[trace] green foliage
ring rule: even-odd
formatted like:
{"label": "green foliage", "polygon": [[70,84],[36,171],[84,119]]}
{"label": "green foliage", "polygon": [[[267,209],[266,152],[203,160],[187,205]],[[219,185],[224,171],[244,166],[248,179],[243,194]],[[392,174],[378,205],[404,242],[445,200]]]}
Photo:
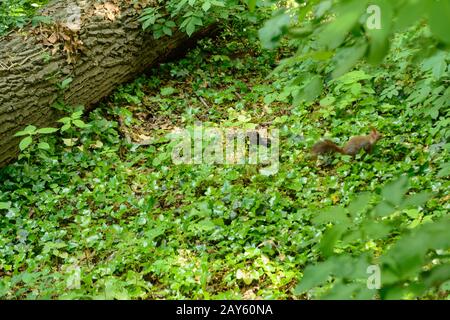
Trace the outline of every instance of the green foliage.
{"label": "green foliage", "polygon": [[60,130],[62,132],[67,131],[75,127],[82,129],[88,127],[88,126],[84,121],[80,119],[83,113],[83,111],[76,111],[69,117],[63,117],[57,121],[63,124]]}
{"label": "green foliage", "polygon": [[[41,134],[50,134],[55,132],[59,129],[53,128],[42,128],[38,129],[34,126],[33,125],[29,125],[23,130],[16,133],[15,136],[27,136],[21,140],[19,144],[19,147],[21,151],[23,151],[29,147],[33,142],[33,136]],[[47,150],[50,148],[47,142],[40,142],[36,147],[42,150]]]}
{"label": "green foliage", "polygon": [[[244,19],[230,20],[219,37],[203,40],[182,60],[163,64],[118,89],[94,111],[84,115],[76,108],[60,120],[61,128],[52,134],[33,134],[40,129],[28,129],[24,137],[32,136],[33,142],[23,153],[30,154],[0,171],[0,297],[6,299],[58,298],[63,299],[252,299],[321,298],[370,299],[413,298],[435,299],[448,297],[448,201],[450,152],[448,118],[448,53],[444,50],[435,50],[424,60],[417,60],[415,47],[429,31],[426,26],[417,25],[390,38],[391,49],[382,64],[375,66],[359,63],[357,70],[330,77],[337,60],[333,51],[302,50],[296,55],[299,40],[276,39],[280,46],[274,50],[262,50],[258,44],[261,8],[256,2],[256,26]],[[278,173],[268,176],[260,173],[261,165],[174,165],[171,156],[174,146],[170,133],[176,128],[192,129],[198,120],[214,127],[254,128],[266,126],[280,130],[280,160]],[[351,136],[367,133],[370,126],[375,126],[384,136],[372,153],[351,158],[337,155],[330,158],[310,159],[308,150],[320,137],[332,138],[341,145]],[[367,289],[367,267],[374,264],[381,268],[381,289]],[[35,147],[39,142],[49,143],[49,151]],[[315,39],[305,45],[313,47]]]}
{"label": "green foliage", "polygon": [[[245,12],[245,7],[237,0],[171,0],[169,1],[159,1],[157,6],[144,9],[139,20],[142,24],[143,30],[151,30],[155,39],[165,36],[171,36],[175,29],[181,30],[190,36],[201,27],[217,22],[226,23],[230,18],[251,19],[255,20],[254,16]],[[255,7],[251,3],[249,7]]]}
{"label": "green foliage", "polygon": [[[322,255],[328,258],[323,262],[306,268],[302,280],[296,288],[296,293],[301,294],[314,287],[326,284],[333,275],[335,280],[327,286],[327,290],[319,295],[323,298],[335,297],[336,292],[343,293],[342,298],[367,298],[366,293],[371,297],[376,295],[388,299],[401,299],[411,295],[419,296],[432,289],[437,290],[442,283],[448,279],[449,273],[441,271],[448,269],[448,256],[441,254],[450,250],[450,240],[448,236],[450,220],[446,217],[431,223],[431,217],[423,217],[415,207],[424,205],[430,197],[430,193],[422,192],[406,196],[408,179],[404,176],[399,179],[386,185],[381,192],[381,201],[369,205],[372,194],[362,194],[346,208],[335,207],[319,212],[312,221],[316,224],[327,224],[328,228],[323,235],[318,247]],[[370,293],[364,280],[368,278],[366,270],[371,261],[381,264],[381,290]],[[375,255],[369,258],[365,252],[356,257],[354,247],[359,243],[385,244],[393,239],[399,239],[379,256]],[[405,224],[402,215],[408,216],[414,220]],[[341,270],[348,266],[350,270]]]}
{"label": "green foliage", "polygon": [[[320,53],[332,52],[335,58],[334,70],[331,75],[335,78],[350,70],[364,57],[371,63],[378,64],[383,61],[389,50],[393,36],[397,33],[426,21],[433,37],[428,34],[422,37],[418,48],[449,48],[450,40],[447,27],[450,16],[450,1],[428,0],[408,0],[396,1],[378,0],[374,1],[348,0],[333,1],[329,0],[315,0],[313,1],[299,1],[299,6],[288,6],[279,14],[270,19],[260,31],[260,38],[264,47],[273,49],[284,35],[296,40],[299,47],[297,56],[301,56],[308,51],[314,51]],[[433,53],[426,50],[416,53],[426,57]],[[436,65],[437,71],[440,75],[446,69],[441,65]],[[298,19],[290,18],[295,15]]]}
{"label": "green foliage", "polygon": [[70,84],[73,80],[74,79],[70,77],[65,79],[62,82],[57,84],[57,85],[60,90],[64,90],[68,88]]}
{"label": "green foliage", "polygon": [[37,23],[49,23],[48,19],[44,17],[36,17],[32,18],[37,8],[41,7],[49,1],[47,0],[3,0],[0,4],[0,35],[12,28],[20,28],[30,22]]}

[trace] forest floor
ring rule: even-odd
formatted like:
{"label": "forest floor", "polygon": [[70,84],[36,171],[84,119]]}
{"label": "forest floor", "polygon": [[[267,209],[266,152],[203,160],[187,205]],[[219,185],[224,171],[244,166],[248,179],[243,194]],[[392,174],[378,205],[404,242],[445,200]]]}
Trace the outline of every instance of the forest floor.
{"label": "forest floor", "polygon": [[[1,172],[0,200],[10,204],[0,218],[0,298],[36,298],[251,299],[309,298],[326,289],[319,287],[301,296],[293,292],[307,265],[322,260],[323,242],[319,241],[329,226],[313,222],[317,213],[334,205],[345,207],[364,192],[370,195],[371,204],[377,203],[382,186],[405,173],[409,178],[409,186],[402,191],[414,195],[428,189],[434,196],[426,204],[401,210],[400,225],[411,229],[448,213],[450,184],[448,180],[449,145],[434,137],[445,124],[441,118],[419,112],[391,99],[400,84],[389,68],[362,67],[330,82],[322,98],[310,103],[293,100],[292,80],[296,75],[272,72],[282,59],[293,54],[294,50],[287,41],[278,50],[268,51],[259,48],[256,30],[238,31],[230,29],[216,38],[203,40],[183,59],[161,65],[130,83],[119,88],[96,109],[82,118],[89,126],[74,126],[66,132],[61,144],[56,136],[48,138],[51,151],[34,151]],[[276,172],[264,172],[264,165],[202,164],[173,164],[172,159],[173,142],[170,135],[175,128],[192,128],[200,120],[204,126],[234,128],[279,130],[279,164]],[[351,136],[367,134],[373,125],[384,135],[373,153],[352,157],[337,155],[312,159],[309,150],[314,142],[326,136],[341,145]],[[335,245],[333,252],[382,255],[397,240],[395,229],[374,240],[367,241],[357,237]]]}

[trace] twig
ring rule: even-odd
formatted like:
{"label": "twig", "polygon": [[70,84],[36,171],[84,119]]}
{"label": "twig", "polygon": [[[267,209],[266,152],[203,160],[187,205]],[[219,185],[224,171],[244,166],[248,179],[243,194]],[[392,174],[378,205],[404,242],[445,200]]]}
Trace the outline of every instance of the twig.
{"label": "twig", "polygon": [[202,97],[197,95],[197,96],[201,102],[202,102],[205,107],[209,109],[210,107],[207,103]]}

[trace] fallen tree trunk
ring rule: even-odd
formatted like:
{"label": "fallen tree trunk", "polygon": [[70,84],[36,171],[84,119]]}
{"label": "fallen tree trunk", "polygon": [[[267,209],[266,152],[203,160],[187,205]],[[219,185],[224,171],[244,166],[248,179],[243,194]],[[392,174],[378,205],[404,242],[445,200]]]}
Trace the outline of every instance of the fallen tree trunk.
{"label": "fallen tree trunk", "polygon": [[[62,100],[68,105],[78,105],[91,106],[110,93],[119,84],[129,81],[148,68],[175,53],[184,50],[198,38],[212,33],[216,28],[212,26],[205,27],[190,38],[184,33],[177,31],[170,37],[165,37],[155,40],[150,32],[144,33],[138,20],[140,8],[130,8],[129,1],[106,1],[102,3],[95,0],[76,1],[70,0],[61,0],[50,3],[39,15],[52,17],[52,22],[34,28],[30,27],[9,34],[0,38],[0,167],[5,165],[18,155],[18,139],[13,134],[31,123],[39,127],[51,125],[61,114],[52,106],[57,100]],[[129,6],[122,9],[117,2]],[[71,84],[60,86],[64,81]]]}

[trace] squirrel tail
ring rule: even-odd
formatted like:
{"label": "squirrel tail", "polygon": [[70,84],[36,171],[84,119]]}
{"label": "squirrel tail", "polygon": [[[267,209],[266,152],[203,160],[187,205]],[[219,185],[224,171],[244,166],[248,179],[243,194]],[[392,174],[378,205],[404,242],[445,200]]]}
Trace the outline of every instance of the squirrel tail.
{"label": "squirrel tail", "polygon": [[344,150],[330,140],[324,140],[316,143],[312,148],[312,152],[314,155],[323,154],[327,153],[332,152],[344,153]]}

